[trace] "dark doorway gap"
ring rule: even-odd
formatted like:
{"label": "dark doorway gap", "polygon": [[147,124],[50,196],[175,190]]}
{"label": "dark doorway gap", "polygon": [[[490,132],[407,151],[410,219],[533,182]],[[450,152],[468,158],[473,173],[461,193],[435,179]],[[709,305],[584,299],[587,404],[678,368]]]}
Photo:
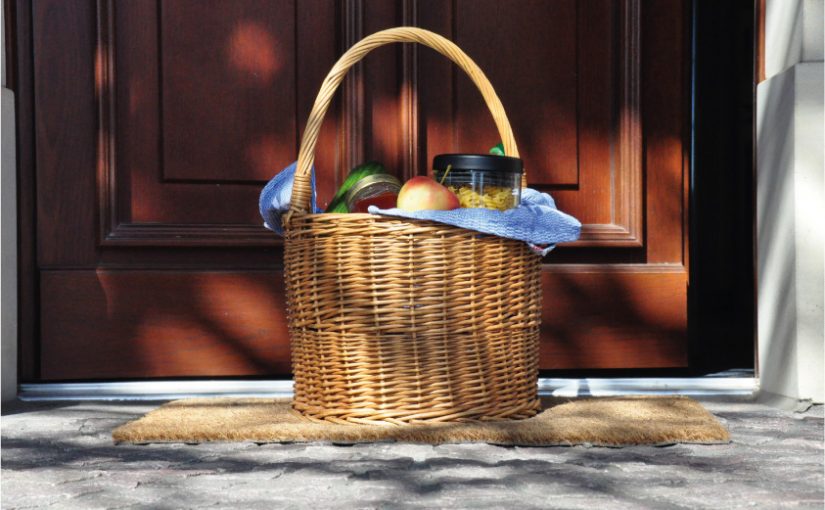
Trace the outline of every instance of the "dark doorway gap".
{"label": "dark doorway gap", "polygon": [[721,2],[695,0],[693,4],[692,87],[692,151],[691,155],[689,325],[691,373],[711,373],[729,369],[755,368],[755,269],[754,265],[755,177],[754,138],[755,86],[755,2]]}

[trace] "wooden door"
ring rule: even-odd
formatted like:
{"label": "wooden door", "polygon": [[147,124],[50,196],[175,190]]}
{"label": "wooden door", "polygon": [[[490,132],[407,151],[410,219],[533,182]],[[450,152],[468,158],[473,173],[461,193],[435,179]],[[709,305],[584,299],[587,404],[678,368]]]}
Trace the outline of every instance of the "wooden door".
{"label": "wooden door", "polygon": [[[321,80],[343,50],[367,34],[395,25],[419,25],[454,39],[487,72],[511,118],[533,187],[551,192],[560,207],[583,221],[582,240],[558,248],[547,257],[543,274],[544,296],[541,361],[543,369],[641,368],[684,367],[687,363],[687,177],[686,166],[687,34],[684,1],[577,0],[301,0],[97,0],[16,1],[16,70],[21,151],[22,309],[21,371],[25,380],[59,380],[226,376],[288,376],[289,348],[284,309],[281,241],[262,228],[256,201],[264,182],[296,157],[300,133]],[[426,48],[405,45],[378,49],[349,76],[323,128],[317,156],[320,202],[327,201],[351,165],[367,159],[380,159],[401,178],[427,172],[434,154],[453,151],[484,152],[498,141],[490,117],[469,81],[447,62]]]}

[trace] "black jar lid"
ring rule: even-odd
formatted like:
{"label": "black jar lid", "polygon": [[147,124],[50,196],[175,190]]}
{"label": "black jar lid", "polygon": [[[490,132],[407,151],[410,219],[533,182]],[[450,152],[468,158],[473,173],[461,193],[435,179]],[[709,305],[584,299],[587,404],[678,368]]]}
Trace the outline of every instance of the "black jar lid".
{"label": "black jar lid", "polygon": [[519,158],[485,154],[441,154],[435,156],[433,160],[433,169],[444,170],[449,166],[454,170],[474,170],[490,172],[507,173],[523,173],[523,161]]}

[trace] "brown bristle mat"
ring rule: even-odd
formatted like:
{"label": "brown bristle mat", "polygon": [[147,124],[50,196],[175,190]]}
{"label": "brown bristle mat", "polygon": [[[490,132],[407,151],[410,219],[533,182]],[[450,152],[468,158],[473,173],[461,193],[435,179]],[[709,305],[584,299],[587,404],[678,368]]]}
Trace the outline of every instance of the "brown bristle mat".
{"label": "brown bristle mat", "polygon": [[344,425],[309,420],[291,409],[291,399],[253,398],[197,398],[170,402],[136,420],[117,428],[113,433],[114,442],[139,443],[174,442],[194,443],[214,441],[289,442],[327,442],[347,444],[370,442],[406,442],[432,444],[481,442],[500,445],[542,446],[588,444],[600,446],[657,445],[677,443],[721,443],[729,441],[729,434],[724,426],[700,404],[691,398],[680,396],[627,396],[615,397],[564,399],[543,399],[543,410],[537,415],[525,420],[408,425]]}

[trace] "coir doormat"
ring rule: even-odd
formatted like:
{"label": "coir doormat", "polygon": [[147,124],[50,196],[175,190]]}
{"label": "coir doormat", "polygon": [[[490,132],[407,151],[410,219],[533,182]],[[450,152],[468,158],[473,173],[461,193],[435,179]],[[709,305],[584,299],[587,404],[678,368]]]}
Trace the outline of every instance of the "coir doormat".
{"label": "coir doormat", "polygon": [[542,413],[530,419],[518,421],[480,422],[398,426],[362,425],[342,425],[313,422],[293,412],[290,399],[243,398],[206,398],[180,400],[168,403],[138,419],[113,430],[113,440],[118,443],[138,443],[175,442],[194,443],[214,441],[287,442],[327,442],[345,444],[372,442],[406,442],[432,444],[482,442],[500,445],[544,446],[587,444],[613,447],[644,444],[659,445],[678,443],[721,443],[730,441],[725,427],[694,399],[678,396],[657,397],[641,396],[615,397],[572,399],[545,399]]}

